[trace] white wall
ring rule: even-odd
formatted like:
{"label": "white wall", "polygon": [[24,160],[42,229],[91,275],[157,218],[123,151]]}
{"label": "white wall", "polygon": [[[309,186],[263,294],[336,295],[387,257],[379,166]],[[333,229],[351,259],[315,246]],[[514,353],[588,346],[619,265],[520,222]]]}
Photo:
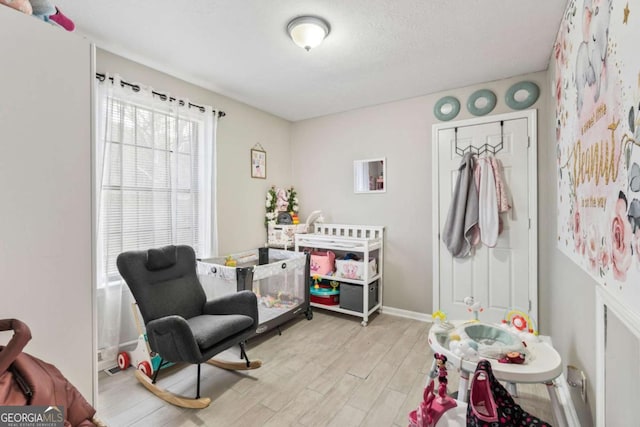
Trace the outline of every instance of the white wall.
{"label": "white wall", "polygon": [[[546,72],[541,72],[433,94],[294,123],[292,127],[292,153],[294,181],[299,190],[303,219],[311,210],[322,209],[329,222],[361,224],[386,226],[384,305],[422,313],[432,313],[432,240],[432,205],[431,176],[432,166],[431,129],[433,124],[438,123],[433,114],[434,104],[444,95],[455,95],[462,104],[461,112],[454,120],[473,118],[465,109],[466,99],[477,89],[486,88],[493,90],[499,99],[493,114],[511,111],[504,102],[504,94],[510,85],[521,80],[536,81],[544,94],[531,108],[539,108],[543,113],[538,126],[545,126],[546,110]],[[353,194],[353,160],[387,157],[386,194]],[[539,144],[546,145],[547,133],[542,133]]]}
{"label": "white wall", "polygon": [[[92,63],[91,46],[86,40],[0,5],[0,57],[2,61],[2,77],[0,81],[0,274],[1,282],[0,315],[4,318],[18,318],[29,325],[33,338],[24,351],[55,365],[80,391],[90,402],[97,402],[93,394],[94,376],[94,360],[91,258],[91,130],[90,71]],[[5,333],[0,337],[0,343],[4,345],[12,335]]]}

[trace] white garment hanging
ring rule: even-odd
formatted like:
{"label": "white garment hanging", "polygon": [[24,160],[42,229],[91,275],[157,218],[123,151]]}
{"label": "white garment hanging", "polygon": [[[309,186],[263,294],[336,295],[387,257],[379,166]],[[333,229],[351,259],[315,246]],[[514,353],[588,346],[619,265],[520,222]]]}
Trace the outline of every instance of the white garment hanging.
{"label": "white garment hanging", "polygon": [[480,169],[479,198],[478,210],[479,208],[478,223],[480,230],[480,235],[482,243],[489,247],[496,247],[499,230],[499,221],[497,195],[494,174],[490,159],[486,158],[480,158],[477,165]]}

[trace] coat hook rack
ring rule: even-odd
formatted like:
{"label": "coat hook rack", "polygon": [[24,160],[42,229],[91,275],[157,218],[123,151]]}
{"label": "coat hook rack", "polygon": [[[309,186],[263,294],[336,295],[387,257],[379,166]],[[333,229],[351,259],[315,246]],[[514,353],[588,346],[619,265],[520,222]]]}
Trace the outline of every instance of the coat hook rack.
{"label": "coat hook rack", "polygon": [[464,156],[468,151],[477,156],[486,153],[490,153],[494,155],[502,150],[503,147],[504,137],[503,133],[504,129],[504,121],[500,121],[501,141],[495,145],[486,143],[479,146],[474,146],[470,144],[465,147],[460,147],[458,144],[458,127],[454,127],[455,135],[455,150],[457,155]]}

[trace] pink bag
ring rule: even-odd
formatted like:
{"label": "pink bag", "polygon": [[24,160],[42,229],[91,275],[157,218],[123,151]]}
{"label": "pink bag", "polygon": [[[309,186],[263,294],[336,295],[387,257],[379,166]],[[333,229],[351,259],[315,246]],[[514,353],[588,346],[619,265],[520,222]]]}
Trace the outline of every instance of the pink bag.
{"label": "pink bag", "polygon": [[467,427],[502,426],[551,427],[550,425],[527,412],[519,406],[505,388],[495,377],[492,371],[491,363],[487,360],[479,360],[470,388],[469,403],[467,409]]}
{"label": "pink bag", "polygon": [[335,268],[335,254],[331,251],[312,251],[310,259],[310,275],[328,275],[332,274]]}

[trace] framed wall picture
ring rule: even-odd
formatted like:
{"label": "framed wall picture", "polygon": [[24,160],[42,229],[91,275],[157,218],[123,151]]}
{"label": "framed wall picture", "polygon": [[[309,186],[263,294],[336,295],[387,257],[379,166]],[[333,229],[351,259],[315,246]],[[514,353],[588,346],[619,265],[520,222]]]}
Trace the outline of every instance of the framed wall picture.
{"label": "framed wall picture", "polygon": [[251,177],[253,178],[266,179],[266,151],[253,148],[251,150]]}

